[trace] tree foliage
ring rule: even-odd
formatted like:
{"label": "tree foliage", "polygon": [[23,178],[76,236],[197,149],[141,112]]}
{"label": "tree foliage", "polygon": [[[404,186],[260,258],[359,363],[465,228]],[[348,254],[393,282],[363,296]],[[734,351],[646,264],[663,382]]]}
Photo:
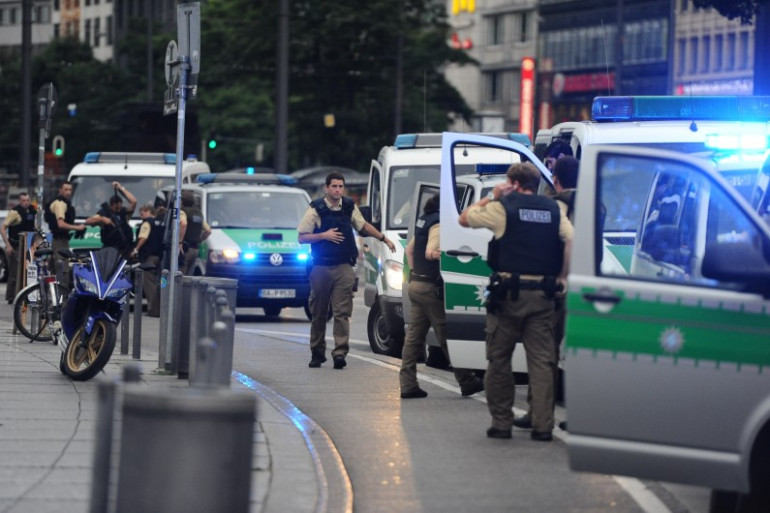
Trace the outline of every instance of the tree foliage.
{"label": "tree foliage", "polygon": [[701,8],[708,8],[712,7],[720,13],[730,19],[734,19],[739,18],[743,24],[750,24],[759,11],[760,5],[768,3],[768,0],[694,0],[694,6]]}

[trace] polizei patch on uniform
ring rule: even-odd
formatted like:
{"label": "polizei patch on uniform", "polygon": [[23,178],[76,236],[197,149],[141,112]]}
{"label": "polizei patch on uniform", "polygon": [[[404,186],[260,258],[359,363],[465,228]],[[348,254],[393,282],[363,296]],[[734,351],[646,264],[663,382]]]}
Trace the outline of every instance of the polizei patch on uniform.
{"label": "polizei patch on uniform", "polygon": [[520,220],[524,222],[543,223],[551,223],[551,212],[547,210],[519,209],[519,216]]}

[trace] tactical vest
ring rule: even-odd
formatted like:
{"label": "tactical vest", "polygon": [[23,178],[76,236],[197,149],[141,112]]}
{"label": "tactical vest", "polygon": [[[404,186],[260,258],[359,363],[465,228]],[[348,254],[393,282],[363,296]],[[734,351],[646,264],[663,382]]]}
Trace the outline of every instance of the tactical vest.
{"label": "tactical vest", "polygon": [[347,263],[354,265],[358,255],[358,249],[353,235],[352,216],[355,206],[354,200],[346,197],[341,198],[342,207],[339,211],[330,209],[322,196],[310,203],[315,208],[321,220],[321,227],[315,229],[313,233],[320,233],[336,227],[344,236],[343,241],[338,244],[324,240],[312,244],[312,252],[314,265],[336,265]]}
{"label": "tactical vest", "polygon": [[415,227],[414,244],[413,265],[412,270],[417,274],[438,281],[440,274],[440,264],[438,260],[428,260],[425,255],[428,242],[430,229],[434,226],[439,223],[440,215],[438,211],[434,211],[426,214],[420,217]]}
{"label": "tactical vest", "polygon": [[161,256],[163,251],[163,240],[165,228],[165,219],[161,216],[159,217],[145,219],[144,223],[149,223],[150,227],[150,233],[144,245],[139,250],[138,254],[140,261],[144,262],[149,256]]}
{"label": "tactical vest", "polygon": [[113,247],[117,249],[121,252],[127,251],[133,245],[133,232],[127,220],[128,216],[128,212],[123,206],[119,212],[113,212],[107,203],[103,203],[101,208],[97,214],[111,219],[113,224],[102,226],[101,231],[101,238],[102,244],[106,247]]}
{"label": "tactical vest", "polygon": [[567,216],[571,223],[573,221],[574,205],[575,194],[576,190],[574,189],[566,189],[561,192],[553,198],[567,205]]}
{"label": "tactical vest", "polygon": [[60,229],[58,226],[58,222],[56,217],[51,210],[51,204],[55,201],[63,201],[66,205],[66,212],[64,217],[64,221],[69,224],[74,224],[75,218],[75,209],[67,199],[60,195],[51,202],[46,205],[44,212],[44,217],[48,225],[54,239],[69,239],[69,229]]}
{"label": "tactical vest", "polygon": [[500,198],[506,213],[506,230],[501,238],[490,241],[488,252],[488,262],[493,271],[550,276],[556,276],[561,272],[563,259],[563,245],[559,235],[560,213],[559,208],[554,200],[543,196],[512,193]]}
{"label": "tactical vest", "polygon": [[187,220],[187,225],[183,241],[188,243],[189,247],[197,248],[200,242],[203,231],[203,213],[198,207],[183,207],[182,210],[186,214]]}
{"label": "tactical vest", "polygon": [[35,227],[35,218],[36,210],[31,206],[24,208],[18,205],[13,208],[19,215],[21,219],[21,222],[8,227],[8,233],[9,239],[13,245],[18,244],[18,237],[21,232],[33,232]]}

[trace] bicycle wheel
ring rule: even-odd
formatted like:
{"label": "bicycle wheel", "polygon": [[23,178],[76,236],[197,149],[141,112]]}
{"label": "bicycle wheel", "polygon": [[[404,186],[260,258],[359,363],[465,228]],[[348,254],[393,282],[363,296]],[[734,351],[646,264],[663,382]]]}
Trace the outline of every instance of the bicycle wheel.
{"label": "bicycle wheel", "polygon": [[22,292],[20,297],[15,301],[13,318],[16,329],[32,341],[51,341],[52,337],[47,328],[49,320],[53,319],[59,315],[61,306],[67,295],[67,290],[61,285],[57,284],[58,301],[59,307],[53,312],[48,307],[47,296],[41,295],[40,284],[38,283]]}
{"label": "bicycle wheel", "polygon": [[85,381],[95,376],[107,363],[114,349],[116,341],[116,324],[102,318],[95,321],[90,336],[84,339],[85,334],[84,325],[77,329],[64,354],[64,368],[68,376],[75,381]]}

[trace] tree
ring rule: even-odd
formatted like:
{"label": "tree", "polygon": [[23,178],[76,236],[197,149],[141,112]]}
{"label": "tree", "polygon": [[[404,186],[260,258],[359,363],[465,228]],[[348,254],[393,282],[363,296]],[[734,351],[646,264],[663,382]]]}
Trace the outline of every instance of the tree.
{"label": "tree", "polygon": [[740,18],[743,24],[750,24],[759,11],[760,5],[768,2],[768,0],[694,0],[694,6],[701,8],[708,8],[712,7],[720,13],[730,19]]}

